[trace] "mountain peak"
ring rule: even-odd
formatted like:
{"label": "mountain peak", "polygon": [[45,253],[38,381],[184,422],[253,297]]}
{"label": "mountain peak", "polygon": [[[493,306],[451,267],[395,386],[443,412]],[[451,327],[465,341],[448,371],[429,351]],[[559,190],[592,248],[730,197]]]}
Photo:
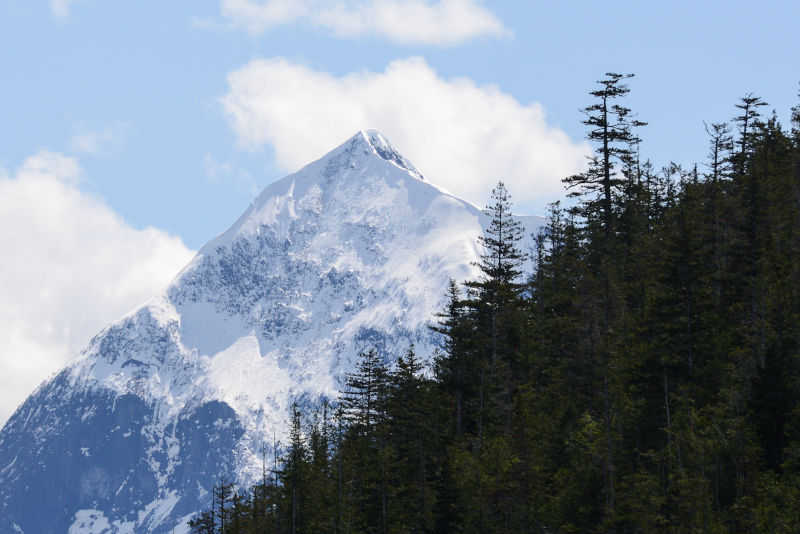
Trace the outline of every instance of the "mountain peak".
{"label": "mountain peak", "polygon": [[[348,203],[365,191],[362,187],[352,188],[370,178],[393,176],[394,180],[408,178],[410,182],[423,182],[425,188],[442,192],[425,179],[420,171],[392,145],[382,133],[375,129],[361,129],[346,141],[317,160],[305,166],[298,171],[270,184],[263,190],[239,219],[227,230],[205,245],[200,251],[201,255],[214,251],[220,246],[230,245],[238,236],[259,234],[264,226],[282,228],[281,236],[298,216],[298,210],[307,209],[294,201],[305,197],[309,192],[321,188],[336,196],[344,195]],[[364,206],[377,200],[369,197],[362,199]]]}
{"label": "mountain peak", "polygon": [[343,146],[354,149],[358,147],[363,147],[367,153],[372,153],[404,170],[408,171],[411,175],[420,180],[425,181],[424,177],[420,171],[406,158],[397,150],[393,146],[381,132],[375,129],[362,129],[348,140]]}
{"label": "mountain peak", "polygon": [[475,279],[481,252],[478,237],[488,222],[480,210],[422,180],[422,175],[377,130],[361,130],[327,155],[267,187],[231,228],[205,245],[171,284],[141,307],[105,328],[64,370],[37,390],[0,430],[0,532],[166,532],[190,518],[197,510],[207,508],[214,485],[225,478],[247,487],[262,476],[264,447],[285,433],[289,407],[296,403],[307,415],[317,401],[336,398],[356,364],[358,354],[375,348],[389,366],[413,344],[421,360],[429,362],[443,341],[428,325],[445,305],[449,280]]}

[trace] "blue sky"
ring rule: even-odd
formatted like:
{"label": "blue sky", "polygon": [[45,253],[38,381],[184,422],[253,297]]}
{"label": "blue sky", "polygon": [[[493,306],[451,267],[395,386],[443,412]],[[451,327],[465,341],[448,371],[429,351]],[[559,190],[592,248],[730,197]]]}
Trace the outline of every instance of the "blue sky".
{"label": "blue sky", "polygon": [[[635,72],[627,104],[646,122],[642,155],[660,166],[672,160],[688,165],[704,159],[706,144],[703,123],[730,120],[738,99],[750,91],[763,97],[785,123],[798,98],[797,22],[800,18],[800,3],[790,0],[766,2],[564,2],[449,0],[140,0],[0,0],[0,224],[0,246],[8,257],[0,270],[0,333],[0,355],[0,391],[0,423],[33,387],[83,346],[93,333],[167,282],[198,247],[232,223],[261,188],[332,149],[359,128],[380,128],[432,181],[480,205],[497,179],[506,179],[521,211],[540,213],[561,195],[559,179],[581,166],[586,147],[579,109],[591,102],[588,92],[606,71]],[[82,321],[75,320],[75,308],[86,310]]]}
{"label": "blue sky", "polygon": [[[56,16],[49,1],[3,0],[0,5],[0,63],[7,83],[0,84],[0,165],[12,169],[37,149],[45,148],[78,157],[86,172],[85,188],[101,194],[115,210],[136,227],[152,225],[178,235],[195,248],[226,227],[250,201],[253,191],[293,170],[276,165],[267,142],[254,151],[236,149],[236,140],[217,101],[229,91],[225,76],[254,58],[280,57],[338,76],[365,69],[380,73],[392,60],[420,55],[441,78],[467,77],[479,85],[492,84],[521,103],[539,102],[546,111],[548,124],[566,132],[577,144],[584,137],[578,109],[588,103],[593,82],[608,70],[636,73],[628,103],[647,123],[643,153],[661,165],[672,159],[688,163],[704,157],[705,146],[702,120],[718,121],[730,118],[737,98],[751,91],[763,96],[784,118],[795,101],[800,69],[793,67],[792,51],[798,43],[792,23],[800,18],[798,2],[780,1],[758,6],[743,2],[483,2],[509,32],[505,36],[479,35],[452,46],[396,43],[376,35],[336,38],[327,30],[295,21],[273,27],[257,35],[236,27],[220,14],[220,1],[125,2],[116,0],[75,0],[66,16]],[[249,173],[252,183],[240,175],[208,177],[209,159]],[[97,153],[79,149],[71,140],[82,134],[99,136]],[[545,202],[529,202],[529,211],[543,211]]]}

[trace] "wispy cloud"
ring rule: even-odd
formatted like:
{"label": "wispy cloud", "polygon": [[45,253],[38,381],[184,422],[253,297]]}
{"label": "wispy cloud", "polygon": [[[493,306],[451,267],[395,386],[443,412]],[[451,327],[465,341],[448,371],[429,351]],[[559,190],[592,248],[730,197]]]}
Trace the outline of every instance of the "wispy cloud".
{"label": "wispy cloud", "polygon": [[0,173],[0,249],[4,252],[0,270],[0,426],[41,381],[62,366],[104,326],[128,311],[165,285],[191,259],[193,252],[187,249],[179,238],[153,228],[133,229],[99,198],[82,192],[79,187],[83,171],[77,160],[52,152],[42,151],[28,158],[14,173]]}
{"label": "wispy cloud", "polygon": [[52,14],[59,20],[63,22],[69,19],[71,14],[71,10],[74,4],[80,2],[87,0],[51,0],[50,3]]}
{"label": "wispy cloud", "polygon": [[243,193],[254,196],[260,191],[257,182],[249,172],[230,163],[218,161],[209,155],[206,155],[204,160],[207,179],[209,184],[216,186],[231,186]]}
{"label": "wispy cloud", "polygon": [[132,129],[130,125],[126,123],[120,123],[113,126],[104,127],[99,129],[93,129],[81,124],[75,125],[73,133],[69,140],[69,146],[72,151],[95,156],[102,155],[106,155],[123,147],[127,141]]}
{"label": "wispy cloud", "polygon": [[511,33],[493,13],[483,6],[479,0],[310,0],[221,0],[221,13],[235,27],[242,28],[253,34],[260,34],[278,26],[295,23],[299,23],[324,29],[336,37],[353,38],[368,36],[381,37],[397,43],[447,46],[458,44],[477,37],[503,37]]}
{"label": "wispy cloud", "polygon": [[564,196],[561,178],[583,169],[589,148],[585,143],[575,143],[563,132],[547,124],[543,107],[539,103],[523,104],[494,86],[479,86],[467,78],[442,79],[421,57],[394,61],[382,72],[360,72],[337,77],[283,59],[253,60],[228,76],[230,91],[221,101],[230,124],[243,148],[254,149],[267,145],[273,148],[279,164],[287,171],[292,171],[322,155],[360,129],[369,127],[379,129],[434,183],[480,206],[484,205],[498,179],[506,181],[518,207],[543,211],[546,204]]}

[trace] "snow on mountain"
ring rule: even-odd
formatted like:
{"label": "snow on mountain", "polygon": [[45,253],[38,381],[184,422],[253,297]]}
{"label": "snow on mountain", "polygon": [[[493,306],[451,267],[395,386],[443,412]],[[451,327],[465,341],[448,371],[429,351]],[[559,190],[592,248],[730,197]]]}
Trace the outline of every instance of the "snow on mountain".
{"label": "snow on mountain", "polygon": [[[167,532],[207,504],[212,486],[224,477],[248,484],[260,474],[262,448],[285,429],[288,406],[295,401],[306,407],[321,397],[334,398],[359,351],[375,347],[390,363],[413,343],[421,356],[428,357],[441,341],[427,326],[442,307],[448,279],[464,280],[478,276],[473,263],[480,254],[477,239],[488,220],[479,209],[433,186],[375,130],[362,131],[318,161],[268,186],[231,228],[208,243],[164,291],[99,333],[63,371],[35,391],[0,432],[0,532]],[[540,217],[523,217],[528,237],[544,222]]]}

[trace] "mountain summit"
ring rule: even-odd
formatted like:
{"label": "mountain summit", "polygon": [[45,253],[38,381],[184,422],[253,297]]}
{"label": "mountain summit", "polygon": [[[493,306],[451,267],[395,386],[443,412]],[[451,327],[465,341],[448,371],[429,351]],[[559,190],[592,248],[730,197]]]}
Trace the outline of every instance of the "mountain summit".
{"label": "mountain summit", "polygon": [[[169,532],[208,504],[212,487],[224,478],[248,484],[260,476],[264,446],[283,434],[289,406],[295,401],[305,408],[322,397],[334,398],[359,351],[375,348],[390,363],[413,343],[420,356],[428,358],[441,341],[427,326],[443,306],[448,279],[464,280],[478,275],[473,265],[480,253],[477,239],[487,221],[480,210],[426,182],[421,173],[376,130],[363,130],[319,160],[268,186],[229,229],[209,242],[161,293],[99,333],[63,371],[37,389],[0,430],[0,532]],[[541,218],[523,218],[529,236]]]}

